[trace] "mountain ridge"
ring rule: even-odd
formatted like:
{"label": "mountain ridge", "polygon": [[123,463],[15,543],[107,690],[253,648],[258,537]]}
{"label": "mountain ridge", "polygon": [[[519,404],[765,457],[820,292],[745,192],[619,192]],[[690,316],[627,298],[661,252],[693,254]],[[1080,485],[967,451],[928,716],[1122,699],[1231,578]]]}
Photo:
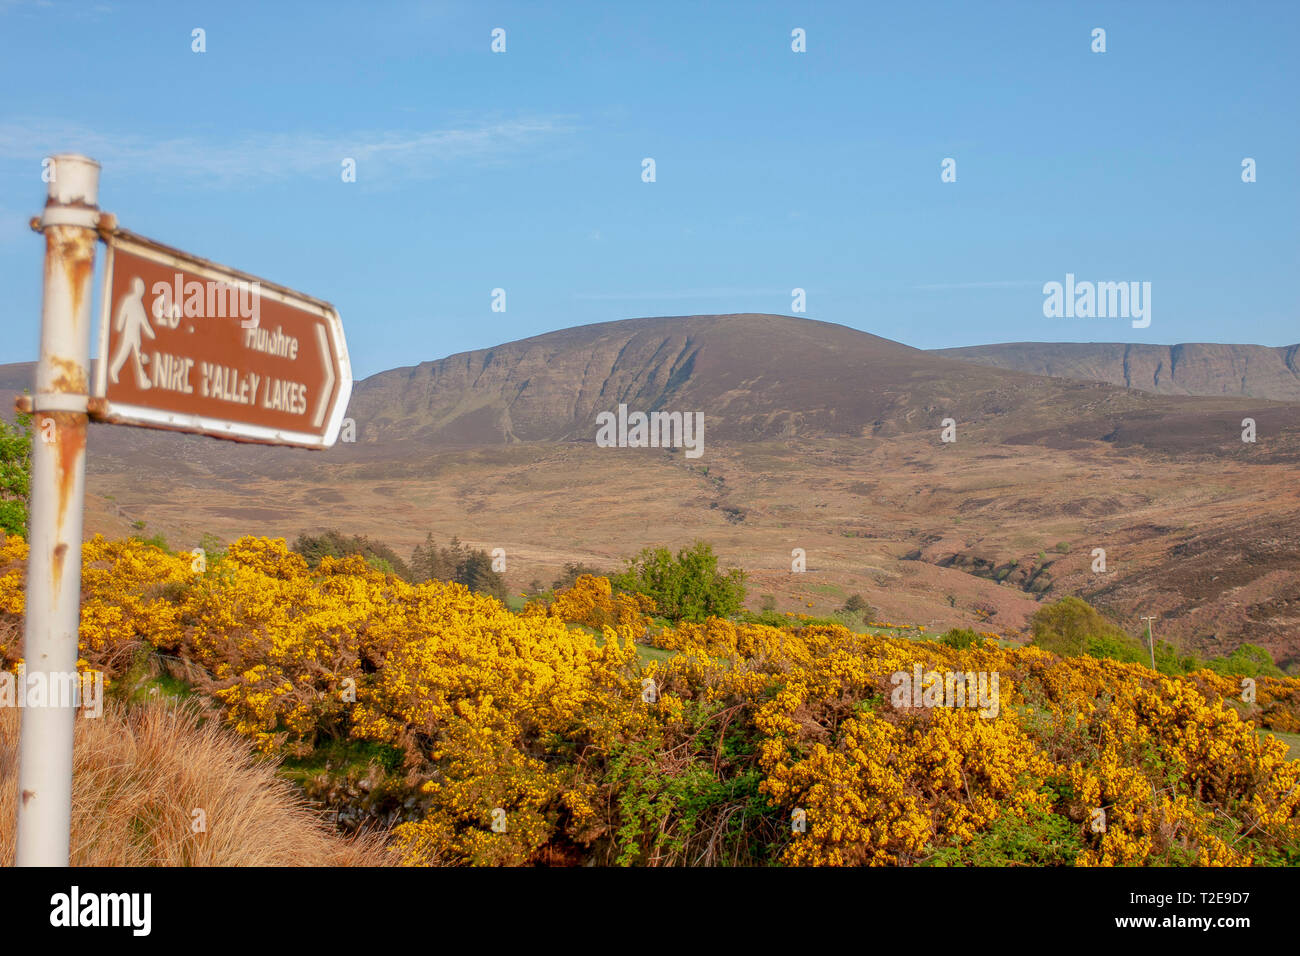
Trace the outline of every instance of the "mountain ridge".
{"label": "mountain ridge", "polygon": [[1300,344],[1275,347],[1244,344],[1210,343],[1182,343],[1170,345],[1135,343],[1069,343],[1015,342],[931,350],[935,355],[1028,373],[1075,380],[1097,381],[1162,395],[1236,396],[1300,403]]}
{"label": "mountain ridge", "polygon": [[[1230,384],[1216,383],[1213,395],[1159,394],[1102,381],[1070,367],[1071,377],[1003,367],[992,361],[1009,353],[959,349],[925,351],[844,325],[807,318],[759,313],[644,317],[577,326],[376,373],[355,383],[347,415],[356,422],[357,443],[338,445],[329,453],[341,459],[407,456],[410,448],[593,440],[598,414],[617,410],[704,412],[709,440],[754,441],[820,436],[872,438],[939,428],[949,418],[985,441],[1077,447],[1081,441],[1106,441],[1175,453],[1236,454],[1241,419],[1255,417],[1262,432],[1276,436],[1266,454],[1300,457],[1300,430],[1292,409],[1276,400],[1234,395]],[[274,451],[214,450],[209,442],[180,435],[171,446],[145,431],[91,429],[91,448],[95,453],[185,449],[180,458],[230,458],[256,469],[279,467],[287,459]],[[0,389],[17,390],[31,382],[31,364],[0,366]],[[1054,343],[1026,343],[1020,353],[1057,348]],[[1175,369],[1184,361],[1182,347],[1170,347]]]}
{"label": "mountain ridge", "polygon": [[713,437],[730,440],[763,440],[813,434],[871,437],[938,425],[946,417],[969,423],[997,423],[1001,435],[1075,432],[1098,440],[1116,432],[1114,418],[1133,414],[1148,420],[1254,409],[1229,392],[1214,395],[1232,405],[1196,404],[1190,395],[1160,396],[1079,378],[1054,377],[918,349],[847,326],[806,318],[757,313],[715,315],[644,317],[579,326],[383,372],[357,383],[349,414],[368,425],[366,441],[466,442],[573,441],[592,437],[596,414],[624,404],[638,410],[704,410]]}
{"label": "mountain ridge", "polygon": [[[1239,396],[1157,395],[1099,382],[1050,378],[937,355],[840,325],[787,316],[732,314],[626,320],[576,327],[375,374],[357,383],[349,410],[358,439],[323,451],[243,445],[192,435],[114,426],[93,426],[88,439],[86,533],[158,533],[188,549],[212,533],[227,540],[246,533],[288,537],[331,527],[411,549],[429,532],[508,552],[513,583],[549,579],[573,560],[610,568],[641,547],[711,541],[728,560],[754,570],[757,585],[789,608],[829,612],[851,593],[863,593],[887,619],[1021,631],[1041,601],[1078,593],[1129,624],[1155,612],[1160,634],[1207,655],[1249,640],[1292,662],[1300,658],[1300,491],[1293,480],[1300,452],[1298,405]],[[703,411],[707,422],[702,461],[687,460],[682,450],[597,447],[594,412],[614,410],[621,401],[635,410]],[[32,365],[0,366],[0,389],[30,387]],[[780,569],[796,546],[810,554],[810,578]],[[1242,442],[1242,420],[1256,419],[1259,442]],[[1110,555],[1104,574],[1092,565],[1096,547]],[[955,421],[956,442],[941,439],[945,419]]]}

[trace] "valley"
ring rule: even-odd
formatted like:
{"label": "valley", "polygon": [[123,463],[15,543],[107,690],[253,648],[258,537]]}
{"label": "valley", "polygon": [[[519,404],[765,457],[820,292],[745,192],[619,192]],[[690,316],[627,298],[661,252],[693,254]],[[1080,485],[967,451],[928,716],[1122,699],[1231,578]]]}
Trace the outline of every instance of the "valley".
{"label": "valley", "polygon": [[[148,430],[91,427],[86,533],[163,535],[174,548],[194,548],[206,534],[226,541],[245,533],[288,537],[329,528],[372,537],[406,554],[428,534],[505,552],[511,591],[549,584],[568,561],[612,570],[645,545],[680,547],[702,538],[750,575],[749,606],[770,600],[782,611],[825,615],[860,593],[884,620],[921,624],[934,631],[962,625],[1017,638],[1040,601],[1078,594],[1137,635],[1143,615],[1155,615],[1156,637],[1204,655],[1224,654],[1245,641],[1267,647],[1283,667],[1300,665],[1300,492],[1295,479],[1300,440],[1300,406],[1255,398],[1158,396],[1104,384],[1064,381],[943,359],[840,326],[785,317],[727,316],[639,320],[573,329],[359,381],[350,408],[358,440],[322,453],[258,448]],[[709,437],[697,459],[682,448],[598,447],[596,417],[622,402],[632,407],[702,412]],[[1259,421],[1259,442],[1241,443],[1239,422],[1247,414]],[[940,421],[957,420],[957,442],[940,441]],[[790,571],[795,547],[807,552],[807,572]],[[13,389],[22,368],[9,365],[0,383]],[[1098,548],[1105,551],[1105,572],[1093,571]]]}

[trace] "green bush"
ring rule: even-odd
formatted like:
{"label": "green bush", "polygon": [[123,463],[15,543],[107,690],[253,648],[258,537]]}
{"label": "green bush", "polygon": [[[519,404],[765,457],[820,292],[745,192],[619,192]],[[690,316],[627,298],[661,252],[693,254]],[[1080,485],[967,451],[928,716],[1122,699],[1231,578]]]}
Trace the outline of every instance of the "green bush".
{"label": "green bush", "polygon": [[358,535],[347,536],[331,529],[319,535],[300,534],[291,549],[303,556],[311,568],[317,567],[323,557],[341,558],[356,554],[361,555],[371,566],[388,573],[393,573],[406,580],[412,580],[410,570],[405,561],[386,545]]}
{"label": "green bush", "polygon": [[23,537],[27,536],[28,506],[30,491],[31,415],[19,413],[13,426],[0,419],[0,532]]}
{"label": "green bush", "polygon": [[218,564],[225,558],[227,550],[222,541],[217,535],[205,531],[200,538],[199,547],[204,551],[209,564]]}
{"label": "green bush", "polygon": [[876,613],[874,608],[865,600],[861,594],[856,593],[847,598],[840,610],[847,614],[856,616],[864,622],[874,619]]}
{"label": "green bush", "polygon": [[1084,848],[1079,826],[1062,815],[1031,810],[1024,820],[1009,812],[999,816],[988,829],[977,834],[969,843],[941,848],[925,863],[931,866],[1071,866]]}
{"label": "green bush", "polygon": [[1122,632],[1091,636],[1088,641],[1086,654],[1098,658],[1107,658],[1121,662],[1138,663],[1149,663],[1151,658],[1150,652],[1135,639]]}
{"label": "green bush", "polygon": [[1286,676],[1282,670],[1278,668],[1267,650],[1256,645],[1247,643],[1242,645],[1228,655],[1215,658],[1205,663],[1206,668],[1221,675],[1228,676],[1254,677],[1265,676],[1282,678]]}
{"label": "green bush", "polygon": [[1236,677],[1286,677],[1285,673],[1278,667],[1267,650],[1256,645],[1245,643],[1227,655],[1204,660],[1191,653],[1181,653],[1169,642],[1157,641],[1155,649],[1156,668],[1161,673],[1172,676],[1184,675],[1200,669],[1207,669],[1223,676]]}
{"label": "green bush", "polygon": [[[653,860],[657,865],[768,865],[774,862],[789,837],[788,816],[760,791],[764,775],[757,765],[759,741],[750,710],[743,710],[731,721],[718,720],[723,704],[688,701],[683,708],[681,737],[669,742],[659,736],[622,742],[609,755],[604,779],[621,825],[612,833],[611,862],[621,866],[644,865]],[[666,766],[662,756],[668,749],[686,759]]]}
{"label": "green bush", "polygon": [[1157,672],[1171,676],[1184,675],[1204,666],[1194,654],[1181,654],[1171,643],[1164,641],[1157,641],[1155,645],[1155,659]]}
{"label": "green bush", "polygon": [[743,611],[738,618],[739,623],[756,624],[780,628],[797,626],[792,620],[776,610],[765,609],[759,612]]}
{"label": "green bush", "polygon": [[985,640],[971,629],[954,628],[945,633],[938,641],[944,645],[955,649],[964,649],[982,646]]}
{"label": "green bush", "polygon": [[612,584],[620,590],[644,594],[655,602],[657,614],[671,621],[702,621],[711,616],[728,617],[741,612],[745,595],[745,573],[738,567],[719,572],[717,557],[708,543],[698,542],[691,547],[680,550],[675,558],[667,548],[645,549],[629,561],[626,570],[611,577]]}
{"label": "green bush", "polygon": [[138,540],[144,544],[153,546],[166,553],[172,553],[164,536],[160,532],[148,537],[136,536]]}
{"label": "green bush", "polygon": [[1077,597],[1069,596],[1037,610],[1030,621],[1034,644],[1062,656],[1090,656],[1128,662],[1148,661],[1148,654],[1141,642],[1129,635],[1095,609]]}

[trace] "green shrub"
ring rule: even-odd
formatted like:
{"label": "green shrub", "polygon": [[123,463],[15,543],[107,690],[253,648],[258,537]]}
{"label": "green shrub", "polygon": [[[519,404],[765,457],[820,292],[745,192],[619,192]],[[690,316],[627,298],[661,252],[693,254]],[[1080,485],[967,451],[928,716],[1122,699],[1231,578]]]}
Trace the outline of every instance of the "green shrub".
{"label": "green shrub", "polygon": [[1158,672],[1171,676],[1187,674],[1204,666],[1194,654],[1181,654],[1171,643],[1164,641],[1157,641],[1155,645],[1155,656],[1156,668]]}
{"label": "green shrub", "polygon": [[1228,676],[1256,677],[1265,676],[1282,678],[1286,676],[1282,670],[1278,668],[1267,650],[1256,645],[1247,643],[1242,645],[1228,655],[1215,658],[1205,663],[1206,668],[1221,675]]}
{"label": "green shrub", "polygon": [[840,610],[847,614],[856,616],[863,622],[874,619],[876,611],[860,594],[856,593],[847,598]]}
{"label": "green shrub", "polygon": [[1014,813],[1003,813],[985,830],[976,834],[969,843],[939,848],[923,865],[936,866],[1071,866],[1085,847],[1080,826],[1060,813],[1029,809],[1023,819]]}
{"label": "green shrub", "polygon": [[160,550],[170,554],[171,552],[165,537],[160,532],[146,538],[141,536],[137,538],[144,544],[158,548]]}
{"label": "green shrub", "polygon": [[0,419],[0,532],[23,537],[27,536],[28,506],[30,491],[31,415],[19,413],[13,426]]}
{"label": "green shrub", "polygon": [[341,558],[356,554],[361,555],[371,566],[411,581],[410,571],[405,561],[391,548],[384,544],[359,535],[344,535],[336,531],[331,530],[319,535],[300,534],[291,549],[303,556],[311,568],[318,567],[323,557]]}
{"label": "green shrub", "polygon": [[755,624],[781,628],[794,626],[792,620],[776,610],[766,609],[759,612],[742,611],[737,618],[740,623]]}
{"label": "green shrub", "polygon": [[222,541],[219,537],[209,532],[204,532],[200,539],[199,546],[205,553],[207,564],[212,565],[219,563],[225,558],[227,550]]}
{"label": "green shrub", "polygon": [[1247,642],[1230,653],[1203,661],[1194,654],[1180,652],[1169,642],[1157,641],[1155,649],[1156,668],[1161,673],[1172,676],[1184,675],[1200,669],[1207,669],[1223,676],[1236,677],[1286,677],[1285,673],[1278,667],[1267,650]]}
{"label": "green shrub", "polygon": [[955,628],[948,631],[938,640],[941,644],[956,649],[965,649],[983,645],[985,639],[972,630],[968,629]]}
{"label": "green shrub", "polygon": [[645,549],[629,561],[626,570],[611,577],[612,584],[620,590],[644,594],[654,601],[658,615],[673,621],[702,621],[711,616],[729,617],[742,611],[745,594],[744,571],[737,568],[719,571],[717,558],[708,542],[698,542],[690,548],[684,548],[674,557],[667,548]]}
{"label": "green shrub", "polygon": [[1090,656],[1128,662],[1142,662],[1148,660],[1147,651],[1140,641],[1132,637],[1084,601],[1076,597],[1070,596],[1036,610],[1030,621],[1034,644],[1062,656]]}

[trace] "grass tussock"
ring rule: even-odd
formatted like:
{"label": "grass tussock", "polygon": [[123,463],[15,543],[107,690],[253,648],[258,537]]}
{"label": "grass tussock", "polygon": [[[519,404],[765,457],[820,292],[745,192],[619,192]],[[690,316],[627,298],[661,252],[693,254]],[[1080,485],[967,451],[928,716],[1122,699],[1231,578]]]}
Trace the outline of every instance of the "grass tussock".
{"label": "grass tussock", "polygon": [[[277,776],[272,762],[252,756],[246,742],[185,704],[158,702],[128,708],[108,702],[100,719],[79,717],[76,724],[71,863],[76,866],[313,866],[386,865],[389,861],[378,834],[347,840],[329,831],[290,784]],[[20,710],[0,707],[0,867],[14,862]]]}

